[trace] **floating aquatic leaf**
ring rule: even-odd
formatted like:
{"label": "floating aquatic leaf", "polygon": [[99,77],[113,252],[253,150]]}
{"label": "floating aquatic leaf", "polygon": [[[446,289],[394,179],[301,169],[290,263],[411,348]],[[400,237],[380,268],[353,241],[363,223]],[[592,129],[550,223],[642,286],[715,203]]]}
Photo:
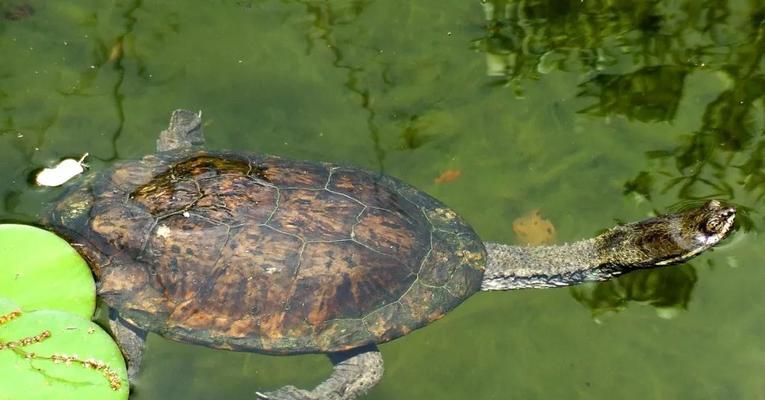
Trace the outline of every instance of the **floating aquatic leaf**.
{"label": "floating aquatic leaf", "polygon": [[67,242],[50,232],[32,226],[9,224],[2,224],[0,228],[0,297],[11,299],[26,311],[49,309],[67,311],[89,319],[92,315],[95,308],[95,284],[90,270],[87,264]]}
{"label": "floating aquatic leaf", "polygon": [[514,220],[512,226],[513,231],[516,235],[517,239],[521,244],[534,245],[551,244],[555,242],[557,234],[555,227],[549,220],[542,218],[537,208],[529,213]]}
{"label": "floating aquatic leaf", "polygon": [[0,400],[76,399],[81,400],[126,400],[129,394],[129,387],[125,365],[119,349],[108,334],[91,321],[80,316],[62,311],[46,310],[24,312],[9,300],[0,298],[0,368],[3,372],[0,376]]}

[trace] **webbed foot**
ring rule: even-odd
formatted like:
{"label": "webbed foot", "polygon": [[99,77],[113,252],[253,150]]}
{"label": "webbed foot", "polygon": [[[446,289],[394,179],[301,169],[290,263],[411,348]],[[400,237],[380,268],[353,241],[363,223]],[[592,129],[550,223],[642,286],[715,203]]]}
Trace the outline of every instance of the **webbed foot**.
{"label": "webbed foot", "polygon": [[110,314],[109,324],[114,338],[123,354],[128,368],[128,377],[130,382],[135,382],[138,376],[146,340],[146,331],[140,329],[132,325],[112,311]]}
{"label": "webbed foot", "polygon": [[383,363],[381,354],[374,345],[370,345],[343,352],[330,353],[329,357],[334,366],[332,375],[311,391],[304,390],[291,386],[285,386],[274,391],[263,393],[256,393],[258,399],[267,400],[353,400],[365,394],[383,377]]}

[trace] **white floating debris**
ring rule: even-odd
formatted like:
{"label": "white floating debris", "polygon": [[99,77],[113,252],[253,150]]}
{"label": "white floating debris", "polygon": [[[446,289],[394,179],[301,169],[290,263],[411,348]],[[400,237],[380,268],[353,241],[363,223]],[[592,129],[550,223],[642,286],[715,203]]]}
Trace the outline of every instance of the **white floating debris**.
{"label": "white floating debris", "polygon": [[85,164],[83,163],[88,154],[86,152],[79,160],[71,159],[65,159],[63,160],[53,168],[45,168],[37,174],[35,179],[37,184],[41,186],[53,187],[62,185],[77,176],[84,172]]}

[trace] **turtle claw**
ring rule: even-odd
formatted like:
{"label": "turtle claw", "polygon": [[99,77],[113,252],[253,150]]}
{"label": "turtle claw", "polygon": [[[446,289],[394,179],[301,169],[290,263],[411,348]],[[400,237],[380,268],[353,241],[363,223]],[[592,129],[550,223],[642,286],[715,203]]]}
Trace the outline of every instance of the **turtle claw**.
{"label": "turtle claw", "polygon": [[274,391],[262,393],[256,391],[257,399],[270,400],[319,400],[319,398],[314,395],[309,391],[297,388],[293,386],[285,386]]}

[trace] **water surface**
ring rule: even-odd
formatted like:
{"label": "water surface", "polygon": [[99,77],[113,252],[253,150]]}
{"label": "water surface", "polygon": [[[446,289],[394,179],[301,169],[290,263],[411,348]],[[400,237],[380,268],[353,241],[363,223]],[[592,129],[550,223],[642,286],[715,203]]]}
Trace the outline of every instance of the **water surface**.
{"label": "water surface", "polygon": [[[560,242],[591,236],[617,222],[638,219],[709,198],[720,198],[740,207],[738,228],[730,241],[685,265],[624,276],[615,282],[565,289],[479,294],[432,326],[380,347],[386,361],[386,376],[367,399],[765,399],[765,317],[765,282],[762,205],[765,194],[765,5],[758,1],[439,1],[438,5],[394,0],[318,1],[85,1],[0,0],[0,220],[34,223],[57,191],[29,186],[29,173],[62,158],[89,152],[91,169],[100,170],[119,160],[136,158],[153,151],[155,139],[174,108],[202,109],[209,147],[253,150],[296,158],[353,164],[396,176],[443,200],[465,217],[485,240],[514,242],[511,221],[535,209],[555,224]],[[253,393],[288,384],[309,387],[329,375],[330,365],[322,355],[278,357],[217,351],[175,343],[151,335],[134,399],[253,399]],[[462,172],[455,181],[437,184],[433,180],[448,169]]]}

